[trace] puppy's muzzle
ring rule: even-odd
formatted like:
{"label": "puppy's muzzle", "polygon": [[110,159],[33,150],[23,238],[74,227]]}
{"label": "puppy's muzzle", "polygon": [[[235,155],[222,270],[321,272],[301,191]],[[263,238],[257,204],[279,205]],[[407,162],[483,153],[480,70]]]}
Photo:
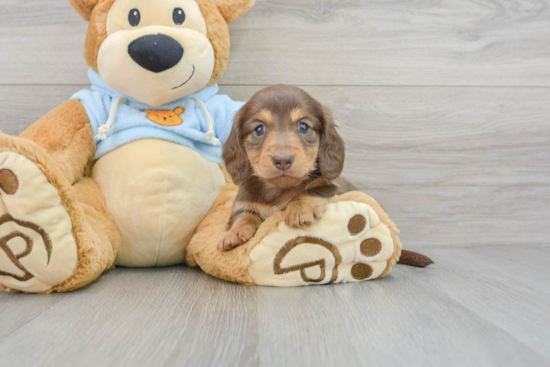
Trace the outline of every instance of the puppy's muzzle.
{"label": "puppy's muzzle", "polygon": [[287,155],[283,156],[274,156],[272,160],[273,161],[273,165],[278,169],[283,171],[287,170],[291,168],[294,162],[294,157],[290,155]]}
{"label": "puppy's muzzle", "polygon": [[161,34],[148,35],[138,38],[131,43],[128,48],[128,52],[131,58],[139,65],[145,69],[155,73],[159,73],[167,70],[177,65],[183,57],[184,50],[180,43],[171,37]]}

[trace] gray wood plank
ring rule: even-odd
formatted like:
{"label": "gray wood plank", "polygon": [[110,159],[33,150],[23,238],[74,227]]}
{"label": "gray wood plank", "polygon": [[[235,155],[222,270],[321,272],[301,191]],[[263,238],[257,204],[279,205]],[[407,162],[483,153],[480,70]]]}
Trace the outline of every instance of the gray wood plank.
{"label": "gray wood plank", "polygon": [[[347,160],[344,174],[383,205],[402,230],[402,238],[407,247],[469,246],[519,244],[545,244],[550,236],[550,147],[550,89],[506,88],[324,87],[306,87],[312,95],[332,108],[347,145]],[[0,86],[0,102],[6,109],[0,121],[0,130],[16,135],[46,112],[71,96],[80,86]],[[224,86],[221,90],[237,100],[247,100],[261,86],[249,87]],[[28,103],[28,95],[40,96],[32,103]]]}
{"label": "gray wood plank", "polygon": [[[74,293],[54,296],[61,300],[0,339],[0,352],[5,365],[70,365],[95,366],[99,365],[232,366],[363,366],[367,365],[388,366],[544,366],[550,364],[547,353],[550,340],[548,333],[550,297],[547,292],[537,292],[543,280],[525,264],[518,265],[521,276],[514,277],[509,266],[521,254],[510,247],[430,249],[424,251],[436,260],[436,265],[424,270],[398,266],[392,274],[383,280],[346,285],[285,289],[243,287],[212,278],[195,269],[180,267],[152,269],[115,269],[90,286]],[[51,296],[34,297],[25,295],[0,293],[0,304],[10,306],[3,307],[0,328],[12,317],[19,317],[18,307],[32,307],[40,300]],[[525,246],[523,254],[538,268],[548,263],[550,256],[548,249]]]}
{"label": "gray wood plank", "polygon": [[[0,349],[3,355],[1,364],[36,365],[38,361],[41,366],[66,366],[75,364],[82,366],[124,365],[147,366],[159,365],[174,366],[218,366],[227,365],[242,366],[257,365],[248,347],[258,340],[250,323],[256,320],[254,296],[255,288],[246,288],[216,280],[195,269],[175,267],[169,268],[124,270],[120,269],[103,276],[97,283],[77,292],[65,295],[63,302],[0,340]],[[5,298],[15,298],[23,305],[27,300],[26,295],[0,293],[2,305]]]}
{"label": "gray wood plank", "polygon": [[[24,325],[39,317],[45,312],[50,309],[63,300],[63,295],[54,295],[46,297],[39,295],[29,295],[25,298],[19,297],[4,297],[0,294],[0,304],[3,312],[0,312],[0,344],[4,338],[9,338],[14,331],[20,328]],[[0,292],[4,293],[1,289]],[[10,312],[4,312],[8,310]]]}
{"label": "gray wood plank", "polygon": [[[515,340],[514,335],[502,331],[494,332],[491,323],[462,305],[458,306],[450,296],[439,291],[432,283],[438,284],[446,278],[445,262],[430,269],[423,270],[398,267],[390,278],[367,285],[302,290],[260,289],[258,293],[260,325],[265,324],[260,332],[261,344],[274,347],[260,349],[261,361],[270,361],[275,365],[301,365],[303,360],[296,361],[296,355],[304,355],[307,361],[306,365],[397,366],[495,366],[512,364],[527,365],[546,365],[550,362],[525,343],[521,349],[503,351],[512,345],[505,340],[509,337]],[[549,303],[548,297],[537,297],[536,301]],[[543,325],[536,331],[540,335],[545,333]],[[517,317],[513,309],[508,313],[509,317]],[[549,320],[546,314],[542,323],[546,324]],[[548,343],[549,339],[547,335],[541,342]],[[446,249],[440,249],[437,253],[445,253]],[[306,338],[303,330],[308,330]],[[471,286],[469,281],[464,287]],[[425,282],[427,277],[431,282]]]}
{"label": "gray wood plank", "polygon": [[79,79],[81,83],[87,83],[87,68],[83,55],[87,24],[72,8],[67,0],[32,0],[28,1],[10,0],[1,0],[0,5],[0,84],[72,84]]}
{"label": "gray wood plank", "polygon": [[[306,85],[472,85],[495,86],[550,86],[550,45],[550,11],[547,0],[532,0],[517,2],[500,0],[394,1],[332,0],[258,0],[252,11],[230,26],[232,37],[232,56],[223,83],[241,85],[287,83]],[[0,4],[0,84],[87,84],[85,63],[81,57],[87,24],[69,7],[67,0],[3,0]]]}
{"label": "gray wood plank", "polygon": [[3,133],[11,135],[18,135],[33,123],[53,109],[68,100],[75,93],[84,88],[89,88],[89,85],[71,86],[60,86],[56,85],[46,86],[26,86],[15,85],[11,86],[0,86],[0,102],[4,108],[2,116],[0,119],[0,129]]}
{"label": "gray wood plank", "polygon": [[464,249],[460,248],[428,251],[436,260],[438,267],[444,270],[440,276],[434,278],[430,272],[414,272],[418,280],[443,292],[484,319],[490,322],[546,357],[550,360],[550,272],[547,267],[550,260],[550,247],[516,246],[499,246]]}

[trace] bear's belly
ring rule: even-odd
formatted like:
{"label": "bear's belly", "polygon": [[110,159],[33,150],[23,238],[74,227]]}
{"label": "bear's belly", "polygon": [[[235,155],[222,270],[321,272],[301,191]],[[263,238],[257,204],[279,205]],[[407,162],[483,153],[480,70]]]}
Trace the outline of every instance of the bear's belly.
{"label": "bear's belly", "polygon": [[223,174],[219,166],[187,147],[157,139],[143,139],[124,145],[105,155],[98,160],[93,168],[92,177],[97,182],[105,196],[108,209],[121,235],[122,240],[116,259],[116,265],[136,267],[166,266],[184,262],[186,247],[200,222],[207,215],[225,182]]}

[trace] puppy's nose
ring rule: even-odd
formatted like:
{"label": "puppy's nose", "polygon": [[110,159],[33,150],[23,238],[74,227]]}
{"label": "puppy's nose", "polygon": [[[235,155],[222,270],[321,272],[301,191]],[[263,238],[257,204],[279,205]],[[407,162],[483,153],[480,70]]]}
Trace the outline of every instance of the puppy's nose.
{"label": "puppy's nose", "polygon": [[286,155],[284,156],[274,156],[273,159],[273,163],[276,168],[280,170],[286,170],[292,167],[294,161],[294,157],[290,155]]}
{"label": "puppy's nose", "polygon": [[128,48],[128,52],[131,58],[139,65],[145,69],[155,73],[160,73],[173,67],[179,63],[183,56],[184,50],[180,43],[171,37],[161,34],[155,35],[148,35],[138,38],[131,43]]}

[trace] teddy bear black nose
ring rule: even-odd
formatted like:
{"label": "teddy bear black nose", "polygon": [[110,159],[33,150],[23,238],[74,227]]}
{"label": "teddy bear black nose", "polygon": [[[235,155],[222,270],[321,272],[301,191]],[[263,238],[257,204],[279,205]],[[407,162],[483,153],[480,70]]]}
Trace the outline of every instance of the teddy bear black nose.
{"label": "teddy bear black nose", "polygon": [[184,50],[180,43],[171,37],[161,34],[155,35],[146,35],[135,40],[128,46],[128,52],[132,59],[139,65],[145,69],[155,73],[160,73],[173,67],[179,63],[183,56]]}

